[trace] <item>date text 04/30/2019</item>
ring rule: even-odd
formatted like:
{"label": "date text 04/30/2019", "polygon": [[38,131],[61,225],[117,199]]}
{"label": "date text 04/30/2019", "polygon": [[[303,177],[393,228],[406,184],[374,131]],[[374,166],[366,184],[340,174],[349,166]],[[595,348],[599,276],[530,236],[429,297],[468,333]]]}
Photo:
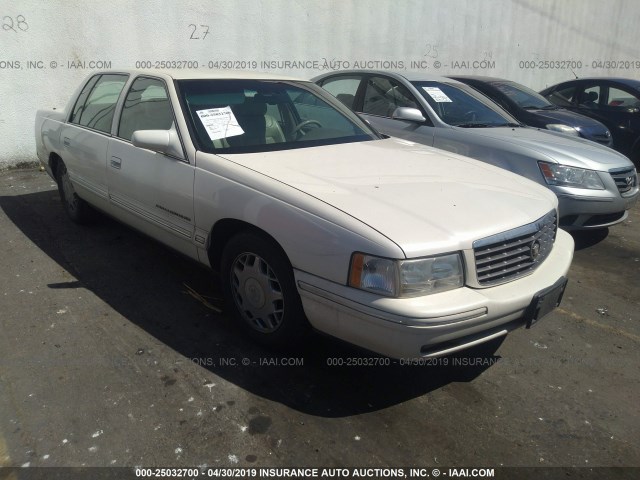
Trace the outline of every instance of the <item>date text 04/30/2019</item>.
{"label": "date text 04/30/2019", "polygon": [[358,477],[363,478],[437,478],[442,475],[450,477],[491,478],[495,477],[495,472],[493,468],[450,468],[441,470],[437,468],[356,468],[205,468],[201,469],[195,468],[176,469],[164,468],[148,469],[142,468],[135,468],[135,477],[170,478],[188,477],[195,478],[201,476],[205,478],[350,478]]}

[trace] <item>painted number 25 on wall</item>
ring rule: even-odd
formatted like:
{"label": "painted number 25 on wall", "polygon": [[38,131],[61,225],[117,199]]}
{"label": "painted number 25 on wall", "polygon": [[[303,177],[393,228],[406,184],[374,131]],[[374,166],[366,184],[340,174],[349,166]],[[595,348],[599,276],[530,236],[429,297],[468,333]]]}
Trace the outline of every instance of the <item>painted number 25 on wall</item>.
{"label": "painted number 25 on wall", "polygon": [[11,32],[12,31],[16,33],[28,31],[29,27],[25,17],[22,15],[18,15],[14,17],[10,16],[2,16],[2,30]]}

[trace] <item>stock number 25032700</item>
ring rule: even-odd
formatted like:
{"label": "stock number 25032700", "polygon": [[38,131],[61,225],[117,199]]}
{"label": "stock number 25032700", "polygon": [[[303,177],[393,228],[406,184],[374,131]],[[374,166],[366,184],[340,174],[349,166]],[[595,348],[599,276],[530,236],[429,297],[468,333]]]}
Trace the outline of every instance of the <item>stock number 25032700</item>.
{"label": "stock number 25032700", "polygon": [[150,69],[154,68],[157,69],[195,69],[199,68],[199,62],[194,60],[139,60],[135,62],[135,68]]}

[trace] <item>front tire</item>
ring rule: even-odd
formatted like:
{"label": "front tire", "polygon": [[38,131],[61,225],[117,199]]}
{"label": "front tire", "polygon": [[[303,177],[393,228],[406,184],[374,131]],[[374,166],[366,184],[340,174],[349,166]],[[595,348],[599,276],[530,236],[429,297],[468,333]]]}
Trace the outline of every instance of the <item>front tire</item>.
{"label": "front tire", "polygon": [[60,197],[65,211],[71,220],[78,224],[84,224],[88,222],[90,218],[90,206],[76,194],[75,190],[70,180],[66,166],[61,160],[56,170],[56,176]]}
{"label": "front tire", "polygon": [[240,233],[230,239],[223,251],[221,266],[221,283],[226,305],[250,336],[264,345],[277,348],[296,347],[306,339],[310,330],[295,283],[292,268],[286,256],[274,242],[265,236],[252,233]]}

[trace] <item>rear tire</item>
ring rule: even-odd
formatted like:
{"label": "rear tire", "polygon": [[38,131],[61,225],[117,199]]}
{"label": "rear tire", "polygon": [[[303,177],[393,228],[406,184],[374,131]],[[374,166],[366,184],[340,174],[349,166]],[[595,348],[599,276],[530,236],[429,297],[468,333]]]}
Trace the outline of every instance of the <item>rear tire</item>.
{"label": "rear tire", "polygon": [[306,340],[311,329],[305,316],[300,298],[296,288],[292,268],[287,258],[278,246],[270,239],[262,235],[249,232],[238,234],[231,238],[224,248],[221,265],[221,283],[226,305],[243,328],[255,340],[268,347],[295,349]]}
{"label": "rear tire", "polygon": [[65,211],[71,220],[78,224],[84,224],[88,222],[91,216],[91,207],[77,195],[69,177],[66,166],[61,160],[56,168],[56,176],[60,197]]}

